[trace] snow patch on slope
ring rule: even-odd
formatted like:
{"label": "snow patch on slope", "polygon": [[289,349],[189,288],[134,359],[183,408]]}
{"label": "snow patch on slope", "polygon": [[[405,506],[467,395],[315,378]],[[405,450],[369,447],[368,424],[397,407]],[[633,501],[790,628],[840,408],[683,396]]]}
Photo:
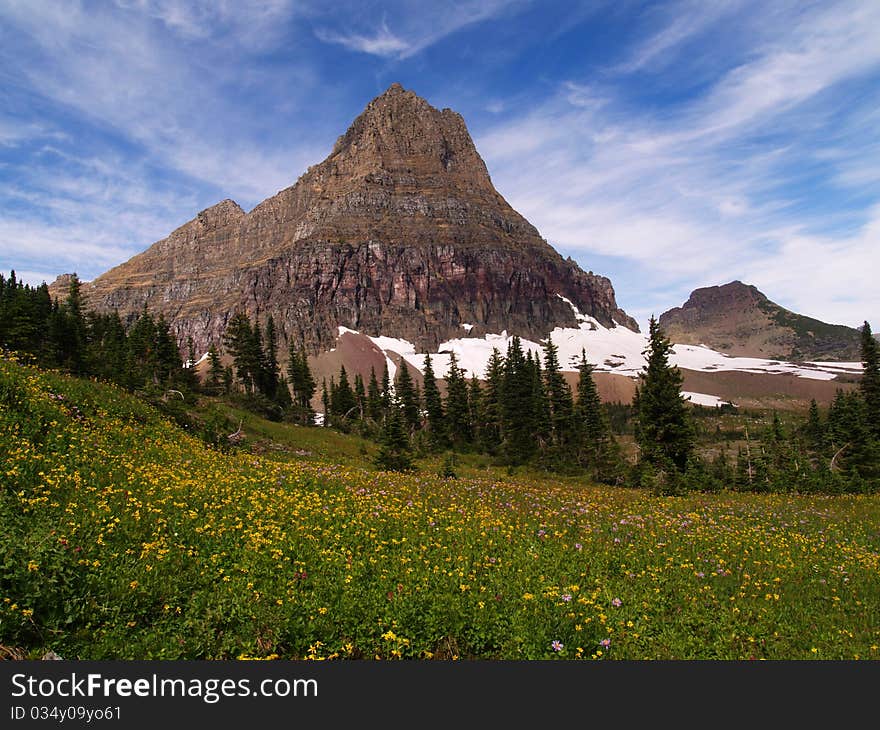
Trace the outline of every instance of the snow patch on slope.
{"label": "snow patch on slope", "polygon": [[[618,324],[608,329],[594,318],[584,314],[567,297],[556,295],[570,306],[578,323],[577,327],[556,327],[547,335],[558,348],[561,370],[576,371],[583,351],[595,371],[616,373],[636,378],[647,363],[643,354],[648,345],[648,337]],[[788,362],[744,357],[732,357],[703,346],[675,344],[672,349],[670,362],[684,369],[706,372],[730,371],[784,375],[821,380],[831,380],[840,374],[856,374],[861,372],[861,363],[815,362],[797,364]],[[467,377],[484,377],[493,348],[504,355],[513,338],[505,331],[499,334],[486,334],[482,337],[455,338],[440,344],[437,353],[431,353],[434,372],[442,378],[448,370],[452,353]],[[394,379],[396,368],[388,356],[389,352],[397,354],[421,372],[425,353],[417,353],[415,346],[407,340],[382,336],[369,336],[370,340],[385,353],[389,366],[389,375]],[[543,356],[542,343],[520,338],[522,349]],[[716,398],[705,394],[689,394],[705,399]],[[340,326],[340,333],[354,331]],[[715,401],[701,404],[716,405]],[[470,327],[462,325],[469,333]]]}
{"label": "snow patch on slope", "polygon": [[703,406],[716,407],[727,404],[735,405],[714,395],[686,391],[682,391],[681,393],[684,398],[694,404]]}

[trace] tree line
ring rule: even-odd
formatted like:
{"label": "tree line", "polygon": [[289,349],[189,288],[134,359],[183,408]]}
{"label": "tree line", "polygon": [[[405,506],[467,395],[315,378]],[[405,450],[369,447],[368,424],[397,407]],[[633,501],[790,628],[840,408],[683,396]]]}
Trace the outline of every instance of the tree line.
{"label": "tree line", "polygon": [[94,377],[115,383],[129,390],[152,386],[157,388],[190,387],[195,385],[192,370],[184,367],[177,342],[163,316],[155,318],[145,310],[125,324],[116,312],[104,314],[86,310],[82,297],[80,280],[74,275],[63,303],[52,299],[47,284],[33,287],[18,280],[13,270],[8,278],[0,273],[0,347],[16,353],[41,367],[61,369],[81,377]]}
{"label": "tree line", "polygon": [[[318,387],[305,350],[287,342],[286,367],[282,372],[278,331],[272,316],[262,326],[240,311],[231,317],[221,343],[232,364],[226,366],[216,344],[208,349],[206,374],[200,381],[195,375],[196,356],[191,339],[185,344],[186,360],[166,321],[145,311],[125,323],[117,315],[86,311],[75,275],[64,302],[53,301],[45,284],[34,288],[17,280],[13,271],[7,279],[0,273],[0,346],[23,354],[41,366],[111,381],[131,390],[176,388],[232,398],[265,416],[309,426],[316,425],[315,396],[320,393],[323,426],[357,432],[380,443],[376,464],[383,469],[411,470],[416,454],[459,452],[483,453],[512,468],[525,465],[562,473],[583,474],[598,482],[643,487],[662,494],[728,488],[756,491],[869,491],[880,487],[880,353],[867,321],[862,328],[863,375],[856,391],[840,391],[826,414],[813,401],[806,419],[784,428],[777,415],[763,432],[745,435],[733,453],[723,444],[711,458],[698,454],[695,409],[681,397],[682,375],[668,360],[673,347],[653,317],[650,322],[645,364],[631,405],[602,404],[586,353],[582,351],[574,390],[562,375],[556,346],[549,338],[538,356],[513,336],[505,353],[494,350],[481,380],[467,375],[452,353],[447,372],[437,375],[431,355],[424,355],[421,389],[402,359],[390,377],[387,361],[382,372],[351,378],[345,367]],[[636,447],[635,459],[625,458],[618,434],[626,432]]]}

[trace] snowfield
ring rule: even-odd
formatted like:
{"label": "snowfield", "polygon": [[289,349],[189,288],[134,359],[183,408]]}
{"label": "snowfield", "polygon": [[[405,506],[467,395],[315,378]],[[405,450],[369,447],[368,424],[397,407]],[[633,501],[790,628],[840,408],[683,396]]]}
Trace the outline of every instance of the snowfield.
{"label": "snowfield", "polygon": [[[648,342],[647,336],[616,324],[610,328],[604,326],[592,317],[582,314],[570,300],[558,295],[571,306],[578,323],[577,327],[555,328],[548,336],[558,348],[561,370],[576,371],[583,350],[596,371],[617,373],[635,379],[646,364],[644,355]],[[706,372],[729,371],[781,375],[820,380],[832,380],[840,374],[859,374],[863,368],[860,362],[817,362],[795,363],[746,357],[732,357],[703,346],[674,344],[671,362],[683,369]],[[437,353],[431,353],[433,369],[437,377],[443,377],[448,370],[452,352],[468,378],[472,376],[483,377],[493,349],[505,355],[512,338],[505,330],[499,334],[487,334],[482,337],[460,337],[441,343]],[[414,345],[406,340],[384,336],[368,337],[385,355],[392,382],[397,369],[389,354],[396,354],[422,372],[425,353],[418,353]],[[696,404],[714,406],[727,402],[712,395],[688,392],[683,394]],[[523,350],[543,355],[542,343],[520,338]],[[339,327],[339,334],[358,332],[344,327]],[[461,325],[469,333],[473,326]]]}

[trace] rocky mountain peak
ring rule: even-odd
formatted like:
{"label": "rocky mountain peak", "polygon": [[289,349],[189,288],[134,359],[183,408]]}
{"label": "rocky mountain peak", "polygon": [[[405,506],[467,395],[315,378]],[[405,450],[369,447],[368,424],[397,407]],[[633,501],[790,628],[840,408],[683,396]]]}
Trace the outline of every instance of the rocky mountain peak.
{"label": "rocky mountain peak", "polygon": [[859,332],[853,328],[825,323],[790,311],[773,302],[754,286],[736,280],[723,285],[700,288],[693,291],[686,303],[661,314],[659,321],[667,336],[675,342],[683,344],[706,345],[729,355],[789,360],[857,360],[859,355]]}
{"label": "rocky mountain peak", "polygon": [[246,213],[231,199],[210,207],[137,256],[99,277],[83,291],[96,308],[133,316],[144,307],[164,313],[182,342],[190,335],[202,353],[211,343],[220,345],[228,318],[238,309],[263,321],[271,314],[282,338],[316,351],[333,347],[340,326],[367,334],[404,338],[423,351],[453,338],[507,332],[539,340],[557,326],[577,326],[573,306],[607,327],[617,323],[637,331],[637,324],[617,306],[611,282],[563,259],[495,189],[461,115],[448,109],[438,110],[416,94],[395,83],[367,105],[323,161],[310,167],[293,185],[268,198]]}
{"label": "rocky mountain peak", "polygon": [[327,162],[338,176],[367,178],[382,185],[447,187],[495,194],[486,166],[476,149],[462,117],[449,109],[437,110],[423,98],[395,83],[368,104],[363,113],[357,117],[345,134],[339,137]]}

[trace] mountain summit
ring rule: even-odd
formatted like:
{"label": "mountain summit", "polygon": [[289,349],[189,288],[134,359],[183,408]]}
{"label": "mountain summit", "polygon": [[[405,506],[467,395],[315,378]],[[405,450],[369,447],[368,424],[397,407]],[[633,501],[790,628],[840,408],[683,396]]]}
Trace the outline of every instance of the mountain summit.
{"label": "mountain summit", "polygon": [[697,345],[702,344],[729,355],[800,361],[858,361],[860,357],[860,334],[858,330],[841,325],[828,324],[790,311],[771,301],[755,287],[734,280],[728,284],[695,289],[682,307],[673,308],[660,316],[659,323],[669,338],[676,343]]}
{"label": "mountain summit", "polygon": [[144,308],[163,313],[181,339],[191,335],[201,352],[220,340],[231,313],[240,309],[262,320],[271,314],[283,336],[316,351],[333,346],[340,325],[369,334],[403,338],[426,350],[467,331],[476,336],[504,330],[539,340],[556,326],[575,326],[577,322],[570,302],[605,326],[617,324],[638,331],[635,321],[618,308],[610,280],[579,268],[571,259],[563,259],[495,189],[461,116],[448,109],[438,110],[412,92],[394,84],[368,104],[322,163],[310,167],[296,183],[246,212],[229,199],[203,211],[149,249],[84,285],[83,292],[94,308],[132,315]]}

